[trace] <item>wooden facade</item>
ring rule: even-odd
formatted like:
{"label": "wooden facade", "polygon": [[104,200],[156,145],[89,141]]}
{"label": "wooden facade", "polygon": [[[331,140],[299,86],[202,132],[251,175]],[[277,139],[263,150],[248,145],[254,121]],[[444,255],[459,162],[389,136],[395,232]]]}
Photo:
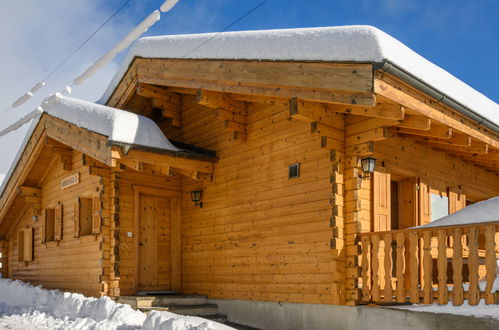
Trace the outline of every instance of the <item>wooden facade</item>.
{"label": "wooden facade", "polygon": [[[106,105],[152,118],[170,140],[216,152],[216,160],[189,159],[146,150],[111,147],[105,137],[44,114],[0,199],[0,243],[3,275],[46,286],[93,295],[131,295],[147,290],[205,294],[210,298],[352,305],[365,301],[366,279],[362,273],[368,259],[362,249],[362,233],[377,232],[386,233],[423,224],[431,221],[431,193],[447,197],[450,213],[467,205],[499,195],[499,136],[394,77],[376,72],[371,64],[311,63],[150,59],[136,58]],[[360,160],[368,155],[377,159],[375,174],[368,177],[361,171]],[[369,267],[392,266],[390,244]],[[202,191],[202,207],[191,202],[190,191]],[[375,235],[368,244],[377,244],[385,238]],[[290,178],[290,167],[298,166],[297,177]],[[380,295],[376,285],[369,297]]]}

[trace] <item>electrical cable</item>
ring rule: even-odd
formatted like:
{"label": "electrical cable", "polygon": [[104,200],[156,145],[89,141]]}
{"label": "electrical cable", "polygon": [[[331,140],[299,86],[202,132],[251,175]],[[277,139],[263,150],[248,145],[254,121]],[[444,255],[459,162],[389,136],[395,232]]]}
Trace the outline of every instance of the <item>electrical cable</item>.
{"label": "electrical cable", "polygon": [[[100,31],[103,27],[119,13],[131,0],[127,0],[109,17],[88,37],[77,47],[53,70],[43,79],[43,81],[47,81],[49,79],[71,58],[86,44]],[[11,106],[0,112],[0,116],[7,112],[14,108]]]}

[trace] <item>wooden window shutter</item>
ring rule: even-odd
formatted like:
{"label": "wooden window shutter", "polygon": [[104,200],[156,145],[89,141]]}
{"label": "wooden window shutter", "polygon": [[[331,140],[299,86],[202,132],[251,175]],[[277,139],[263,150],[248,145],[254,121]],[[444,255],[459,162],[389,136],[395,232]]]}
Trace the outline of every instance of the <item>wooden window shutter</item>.
{"label": "wooden window shutter", "polygon": [[399,215],[400,219],[399,224],[399,229],[410,228],[418,225],[418,196],[417,183],[418,183],[416,178],[407,178],[399,182],[400,200],[400,210]]}
{"label": "wooden window shutter", "polygon": [[25,259],[25,234],[24,229],[19,229],[18,232],[17,251],[17,259],[19,262],[23,262]]}
{"label": "wooden window shutter", "polygon": [[100,233],[101,229],[101,202],[100,195],[98,194],[93,196],[92,203],[92,234],[96,234]]}
{"label": "wooden window shutter", "polygon": [[430,223],[431,219],[431,192],[430,185],[424,182],[420,178],[419,183],[419,225],[424,225]]}
{"label": "wooden window shutter", "polygon": [[54,240],[59,242],[62,238],[62,233],[63,213],[63,208],[61,203],[59,202],[57,206],[56,206],[54,218]]}
{"label": "wooden window shutter", "polygon": [[80,209],[81,207],[80,198],[77,197],[74,203],[74,214],[73,219],[74,217],[74,237],[79,237],[80,235]]}
{"label": "wooden window shutter", "polygon": [[451,190],[453,189],[448,189],[449,212],[449,214],[450,214],[454,213],[466,207],[466,196],[463,194],[457,191]]}
{"label": "wooden window shutter", "polygon": [[47,236],[47,220],[48,222],[47,210],[45,209],[42,210],[41,221],[41,242],[42,244],[46,242]]}
{"label": "wooden window shutter", "polygon": [[24,230],[24,245],[25,243],[24,250],[24,261],[28,262],[33,260],[33,232],[33,227],[29,227]]}
{"label": "wooden window shutter", "polygon": [[387,231],[391,230],[391,205],[390,186],[391,182],[389,173],[375,171],[373,174],[373,210],[374,216],[373,231]]}

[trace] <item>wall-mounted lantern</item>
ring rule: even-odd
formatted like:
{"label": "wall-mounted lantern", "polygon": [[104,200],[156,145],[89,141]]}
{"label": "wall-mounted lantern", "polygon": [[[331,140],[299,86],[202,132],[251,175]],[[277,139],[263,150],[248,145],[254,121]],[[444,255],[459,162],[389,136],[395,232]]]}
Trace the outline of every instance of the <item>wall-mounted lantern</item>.
{"label": "wall-mounted lantern", "polygon": [[376,163],[376,159],[371,157],[368,157],[361,159],[361,164],[362,170],[364,174],[362,177],[363,178],[370,178],[370,175],[375,172],[374,171]]}
{"label": "wall-mounted lantern", "polygon": [[195,191],[190,191],[191,200],[195,203],[195,206],[199,206],[201,208],[203,207],[203,203],[199,201],[201,200],[201,194],[202,192],[198,190],[193,190]]}

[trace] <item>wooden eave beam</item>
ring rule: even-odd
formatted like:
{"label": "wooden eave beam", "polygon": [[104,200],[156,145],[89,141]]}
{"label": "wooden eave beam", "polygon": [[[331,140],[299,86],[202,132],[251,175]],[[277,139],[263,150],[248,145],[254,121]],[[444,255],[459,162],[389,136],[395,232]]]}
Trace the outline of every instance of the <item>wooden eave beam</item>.
{"label": "wooden eave beam", "polygon": [[486,145],[478,146],[457,146],[440,144],[436,144],[424,142],[420,142],[428,145],[436,149],[444,151],[448,151],[450,152],[454,151],[462,153],[477,154],[484,155],[489,153],[489,146],[485,144]]}
{"label": "wooden eave beam", "polygon": [[41,198],[42,192],[41,188],[35,187],[25,186],[21,186],[18,188],[18,192],[24,197],[37,197]]}
{"label": "wooden eave beam", "polygon": [[452,130],[450,127],[442,126],[441,125],[437,126],[434,125],[428,130],[410,129],[398,127],[395,127],[391,129],[394,133],[401,134],[417,136],[434,138],[445,139],[450,139],[452,136]]}
{"label": "wooden eave beam", "polygon": [[427,131],[431,129],[431,120],[423,116],[419,116],[406,114],[404,118],[405,119],[400,120],[395,126],[402,128]]}
{"label": "wooden eave beam", "polygon": [[[438,144],[451,145],[467,147],[467,146],[471,146],[472,142],[472,138],[466,135],[458,133],[453,132],[453,134],[450,138],[446,139],[435,138],[427,137],[423,137],[421,141],[422,141],[434,144]],[[414,136],[407,135],[401,134],[403,136],[408,136],[414,138]]]}
{"label": "wooden eave beam", "polygon": [[211,91],[202,89],[199,89],[196,95],[196,101],[197,103],[213,109],[222,109],[241,115],[247,115],[247,107],[245,102],[235,100],[228,96],[224,93]]}
{"label": "wooden eave beam", "polygon": [[136,94],[144,97],[158,100],[169,104],[173,104],[180,105],[180,97],[178,94],[174,94],[170,93],[163,88],[155,86],[150,84],[138,83],[137,87]]}
{"label": "wooden eave beam", "polygon": [[295,96],[311,100],[320,100],[330,103],[348,104],[372,106],[376,103],[372,90],[372,65],[368,64],[301,63],[285,62],[195,60],[135,59],[140,63],[137,67],[138,82],[177,88],[196,89],[202,88],[213,91],[281,98],[290,98]]}
{"label": "wooden eave beam", "polygon": [[488,144],[495,148],[499,148],[499,137],[492,132],[485,134],[485,130],[480,125],[472,123],[468,118],[460,115],[456,115],[455,111],[438,104],[438,102],[430,99],[429,97],[398,81],[394,78],[386,75],[380,75],[374,78],[374,92],[378,95],[385,97],[407,108],[415,111],[433,120]]}
{"label": "wooden eave beam", "polygon": [[162,166],[166,166],[205,173],[213,173],[213,162],[179,157],[169,155],[152,153],[138,150],[131,150],[125,155],[120,148],[114,146],[112,151],[113,157],[117,162],[125,163],[126,162],[136,164],[144,163],[149,164]]}
{"label": "wooden eave beam", "polygon": [[348,136],[345,139],[345,146],[348,147],[360,144],[364,144],[366,143],[380,141],[388,139],[391,135],[387,127],[380,127],[371,130]]}

